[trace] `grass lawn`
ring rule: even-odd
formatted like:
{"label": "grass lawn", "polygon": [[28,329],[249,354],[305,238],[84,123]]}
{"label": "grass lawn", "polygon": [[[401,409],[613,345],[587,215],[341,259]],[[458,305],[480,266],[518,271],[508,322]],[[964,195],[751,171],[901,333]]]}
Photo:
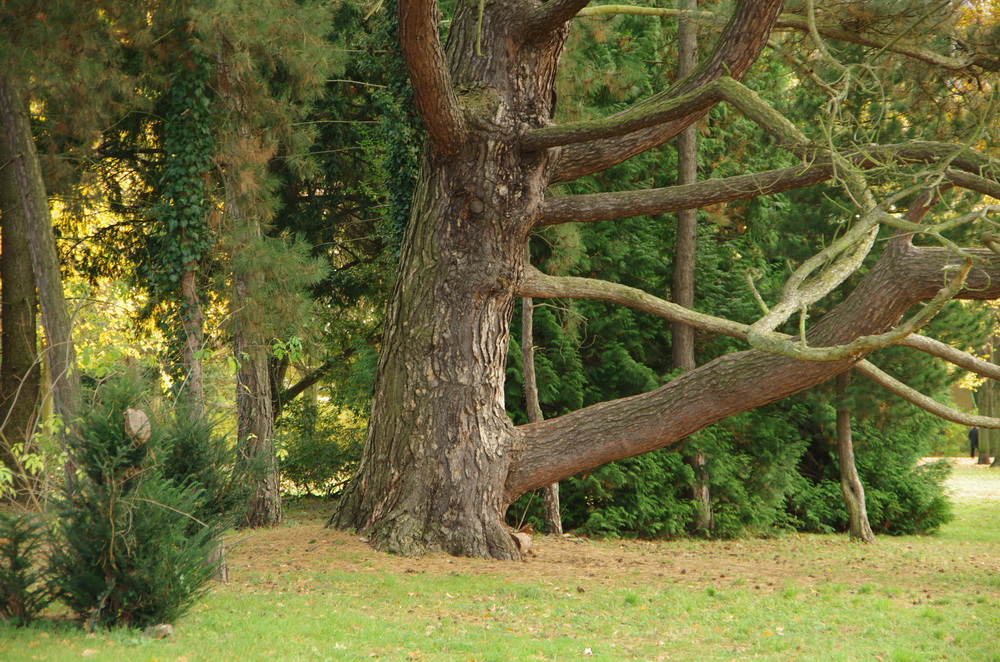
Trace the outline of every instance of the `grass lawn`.
{"label": "grass lawn", "polygon": [[377,554],[353,536],[321,528],[325,511],[314,504],[290,504],[286,525],[244,539],[230,551],[230,577],[177,624],[173,638],[152,641],[124,631],[87,635],[74,624],[54,619],[24,630],[0,625],[0,659],[7,660],[325,660],[538,660],[588,658],[611,660],[1000,660],[1000,470],[962,465],[953,478],[956,519],[934,537],[880,537],[874,545],[852,544],[842,535],[791,535],[771,540],[646,542],[535,538],[534,555],[522,564],[434,556],[412,559]]}

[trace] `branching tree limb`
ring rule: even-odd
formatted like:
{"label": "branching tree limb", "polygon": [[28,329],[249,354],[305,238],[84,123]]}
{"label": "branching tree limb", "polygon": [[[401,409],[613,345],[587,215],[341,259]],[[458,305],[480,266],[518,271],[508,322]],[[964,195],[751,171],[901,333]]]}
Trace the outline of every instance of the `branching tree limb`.
{"label": "branching tree limb", "polygon": [[[782,0],[741,0],[711,56],[690,75],[666,92],[652,97],[647,105],[640,105],[635,109],[642,109],[662,104],[667,98],[676,98],[690,93],[723,76],[740,79],[765,47],[773,23],[782,7]],[[552,182],[570,180],[605,169],[664,143],[700,117],[707,109],[683,118],[614,138],[581,143],[564,148],[558,158],[551,177]]]}
{"label": "branching tree limb", "polygon": [[995,418],[984,416],[969,414],[940,403],[899,381],[866,360],[862,360],[854,366],[855,370],[890,392],[915,405],[943,419],[971,427],[992,428],[1000,428],[1000,418]]}
{"label": "branching tree limb", "polygon": [[[817,34],[827,38],[895,53],[950,71],[965,71],[976,68],[986,71],[1000,71],[1000,59],[995,54],[977,51],[958,56],[946,55],[903,39],[889,38],[880,34],[867,34],[842,27],[816,22],[815,27]],[[575,17],[582,18],[620,14],[674,17],[686,17],[708,26],[721,26],[724,20],[715,13],[706,11],[691,12],[670,8],[661,8],[620,5],[602,5],[583,9]],[[809,32],[809,24],[806,17],[790,13],[781,13],[774,23],[774,31]]]}
{"label": "branching tree limb", "polygon": [[[724,356],[689,372],[654,391],[588,407],[555,419],[519,427],[524,439],[522,452],[507,482],[507,496],[514,496],[544,484],[570,476],[583,469],[666,446],[722,418],[775,401],[819,383],[856,364],[852,361],[802,361],[751,350]],[[941,290],[942,274],[965,261],[944,248],[915,247],[907,241],[890,242],[877,263],[845,301],[826,315],[810,330],[809,344],[818,348],[847,344],[861,336],[885,333],[915,303],[932,299]],[[971,269],[959,298],[982,300],[1000,297],[1000,259],[987,250],[967,251],[978,259]]]}
{"label": "branching tree limb", "polygon": [[534,13],[529,24],[529,39],[555,29],[570,20],[589,4],[590,0],[549,0]]}
{"label": "branching tree limb", "polygon": [[[788,191],[808,186],[831,179],[836,172],[830,158],[819,157],[807,163],[770,171],[702,181],[692,185],[619,192],[550,197],[545,202],[536,220],[536,226],[553,225],[568,222],[591,222],[670,212]],[[1000,162],[973,150],[957,147],[952,144],[921,141],[870,147],[845,152],[841,156],[860,168],[884,167],[890,164],[951,164],[942,171],[946,179],[959,186],[994,197],[1000,195]]]}
{"label": "branching tree limb", "polygon": [[465,124],[438,35],[438,10],[436,0],[400,0],[398,4],[399,20],[399,40],[413,88],[416,107],[425,126],[433,148],[440,154],[450,154],[457,150],[463,139]]}

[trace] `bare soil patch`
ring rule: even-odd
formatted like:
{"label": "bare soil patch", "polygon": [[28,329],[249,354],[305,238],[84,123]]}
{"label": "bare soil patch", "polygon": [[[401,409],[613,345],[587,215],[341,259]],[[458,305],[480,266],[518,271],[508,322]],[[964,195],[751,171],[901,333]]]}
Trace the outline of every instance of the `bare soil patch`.
{"label": "bare soil patch", "polygon": [[[323,528],[329,505],[314,503],[294,506],[288,522],[277,528],[257,532],[231,549],[229,557],[231,581],[260,583],[262,575],[280,583],[281,574],[308,571],[321,572],[376,573],[485,574],[518,583],[561,586],[570,591],[585,591],[599,587],[625,588],[634,584],[680,584],[697,588],[738,586],[751,590],[778,591],[791,585],[805,589],[834,581],[853,587],[890,580],[903,589],[923,591],[955,572],[993,572],[997,569],[990,550],[964,543],[949,547],[931,538],[922,539],[881,537],[874,545],[853,544],[845,535],[787,535],[774,538],[731,541],[678,541],[598,540],[576,537],[535,536],[531,555],[523,563],[457,558],[437,553],[415,559],[378,553],[356,535]],[[948,485],[955,497],[985,496],[1000,498],[1000,468],[992,474],[984,467],[972,476],[958,475]],[[942,545],[941,551],[921,549],[926,545]]]}

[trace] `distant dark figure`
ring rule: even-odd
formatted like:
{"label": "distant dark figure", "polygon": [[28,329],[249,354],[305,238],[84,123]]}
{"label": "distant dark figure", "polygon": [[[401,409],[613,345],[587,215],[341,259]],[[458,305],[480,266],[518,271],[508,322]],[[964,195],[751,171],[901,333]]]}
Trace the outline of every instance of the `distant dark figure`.
{"label": "distant dark figure", "polygon": [[978,427],[972,427],[968,433],[970,444],[970,457],[974,458],[978,455],[979,439],[979,431]]}

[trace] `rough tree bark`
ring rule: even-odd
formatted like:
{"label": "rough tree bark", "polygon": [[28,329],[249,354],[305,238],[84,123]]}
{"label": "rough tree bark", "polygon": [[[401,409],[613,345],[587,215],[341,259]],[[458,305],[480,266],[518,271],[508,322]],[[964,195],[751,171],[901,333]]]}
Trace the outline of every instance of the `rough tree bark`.
{"label": "rough tree bark", "polygon": [[[272,402],[268,350],[252,332],[252,323],[237,316],[233,337],[233,350],[238,364],[236,386],[239,469],[254,485],[240,523],[242,527],[255,528],[277,525],[282,517],[277,460],[274,447]],[[247,275],[234,275],[234,304],[237,309],[246,304]]]}
{"label": "rough tree bark", "polygon": [[[550,119],[556,68],[571,19],[586,0],[551,0],[544,5],[507,0],[458,3],[449,26],[447,46],[441,46],[434,0],[399,0],[399,37],[427,138],[395,283],[388,305],[368,436],[358,473],[348,487],[330,524],[355,529],[379,549],[414,555],[437,549],[460,555],[516,558],[518,554],[502,521],[505,508],[516,496],[607,462],[665,447],[724,417],[777,400],[834,377],[864,355],[861,350],[839,361],[805,362],[756,350],[734,353],[700,366],[653,392],[595,405],[558,418],[514,428],[504,411],[503,390],[509,324],[515,297],[589,297],[645,306],[643,297],[613,284],[543,276],[523,262],[523,246],[532,227],[552,222],[558,206],[566,222],[590,203],[579,196],[544,198],[550,184],[604,169],[669,140],[731,92],[766,43],[782,2],[773,0],[741,1],[713,52],[691,76],[636,107],[606,119],[557,128]],[[809,347],[838,345],[891,328],[912,305],[939,295],[943,269],[963,262],[951,252],[891,241],[850,297],[809,330]],[[835,169],[808,151],[819,149],[789,134],[792,147],[808,157],[806,166],[766,174],[766,188],[754,174],[734,188],[723,182],[716,199],[731,200],[829,179]],[[646,210],[604,198],[604,219],[662,212],[688,194],[687,209],[706,203],[696,192],[716,188],[719,182],[636,196],[658,201]],[[939,151],[952,164],[948,174],[984,191],[995,184],[994,164],[950,146]],[[981,249],[960,296],[984,299],[1000,296],[999,257]],[[924,159],[939,146],[914,146],[910,154]],[[729,322],[717,326],[738,335],[743,327]]]}
{"label": "rough tree bark", "polygon": [[23,444],[22,448],[29,452],[39,405],[41,371],[37,348],[36,315],[37,301],[35,284],[24,219],[20,204],[18,189],[5,136],[0,128],[0,220],[2,236],[0,240],[0,293],[2,297],[2,340],[0,344],[0,459],[15,475],[14,489],[19,493],[30,492],[33,485],[32,480],[12,451],[14,444]]}
{"label": "rough tree bark", "polygon": [[851,371],[845,371],[836,376],[836,395],[837,399],[836,418],[836,446],[842,493],[848,513],[850,538],[862,542],[874,542],[875,537],[870,525],[867,514],[864,489],[857,472],[854,456],[852,436],[851,409],[847,403],[846,395],[851,379]]}
{"label": "rough tree bark", "polygon": [[[529,297],[521,298],[522,306],[522,333],[521,333],[525,406],[527,411],[528,422],[541,422],[544,418],[540,407],[535,367],[533,337],[533,300]],[[543,487],[543,503],[548,534],[559,535],[563,534],[559,497],[559,486],[557,482]]]}
{"label": "rough tree bark", "polygon": [[185,386],[190,418],[195,419],[203,418],[205,414],[203,369],[200,353],[204,346],[203,312],[197,286],[197,271],[194,264],[190,264],[184,270],[181,277],[182,324],[184,336],[183,359],[185,370]]}
{"label": "rough tree bark", "polygon": [[72,423],[79,395],[79,379],[75,366],[75,352],[72,337],[72,323],[63,292],[59,258],[57,253],[44,181],[33,138],[28,110],[28,96],[21,82],[6,71],[0,74],[0,120],[11,159],[7,167],[13,169],[18,191],[18,202],[22,210],[30,255],[38,293],[51,377],[55,410],[66,426]]}

